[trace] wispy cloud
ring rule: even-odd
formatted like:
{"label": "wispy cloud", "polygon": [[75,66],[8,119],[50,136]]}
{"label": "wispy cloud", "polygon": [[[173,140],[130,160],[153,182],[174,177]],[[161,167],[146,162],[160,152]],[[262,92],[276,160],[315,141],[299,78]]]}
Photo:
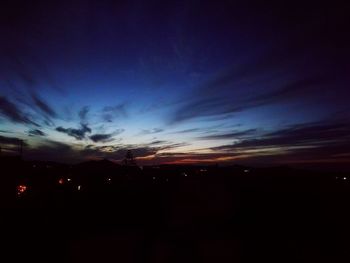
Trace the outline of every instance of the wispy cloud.
{"label": "wispy cloud", "polygon": [[73,137],[78,140],[81,140],[86,138],[86,135],[87,133],[91,133],[91,129],[85,124],[82,123],[80,128],[79,129],[69,128],[58,127],[57,126],[56,131],[64,133],[72,137]]}
{"label": "wispy cloud", "polygon": [[159,128],[154,128],[152,129],[143,129],[140,133],[140,135],[146,135],[159,133],[164,131],[163,129]]}
{"label": "wispy cloud", "polygon": [[42,112],[48,116],[52,118],[58,117],[55,111],[53,110],[51,106],[41,98],[36,93],[32,93],[32,98],[36,107]]}
{"label": "wispy cloud", "polygon": [[149,145],[160,145],[168,143],[167,141],[161,140],[156,140],[151,142],[150,141]]}
{"label": "wispy cloud", "polygon": [[210,140],[235,139],[239,139],[247,137],[245,136],[250,136],[256,133],[257,131],[257,129],[251,129],[247,130],[241,131],[236,131],[228,133],[223,133],[210,135],[197,137],[197,139],[206,140]]}
{"label": "wispy cloud", "polygon": [[172,117],[172,122],[176,123],[194,118],[236,113],[255,108],[267,105],[275,104],[298,99],[299,97],[303,97],[304,99],[311,98],[318,95],[317,92],[321,87],[329,83],[325,77],[316,76],[302,79],[297,79],[276,89],[270,90],[260,95],[234,94],[227,94],[227,92],[231,92],[225,87],[219,86],[222,85],[234,85],[229,82],[225,84],[226,77],[209,84],[210,88],[213,85],[219,85],[212,90],[223,89],[227,91],[221,91],[223,95],[204,94],[200,92],[191,100],[185,103],[177,109]]}
{"label": "wispy cloud", "polygon": [[201,131],[201,129],[197,128],[190,128],[192,129],[187,129],[173,132],[171,133],[178,134],[182,134],[196,132]]}
{"label": "wispy cloud", "polygon": [[106,142],[110,142],[114,140],[113,136],[119,135],[120,134],[124,132],[124,129],[118,129],[112,133],[106,134],[95,134],[89,137],[93,142],[98,143],[96,142],[101,142],[105,143]]}
{"label": "wispy cloud", "polygon": [[33,121],[25,114],[13,103],[6,98],[0,96],[0,114],[2,115],[11,121],[17,123],[28,124],[33,125],[38,127],[39,125]]}
{"label": "wispy cloud", "polygon": [[32,129],[28,131],[28,135],[31,136],[47,136],[45,135],[47,134],[42,131],[38,129]]}

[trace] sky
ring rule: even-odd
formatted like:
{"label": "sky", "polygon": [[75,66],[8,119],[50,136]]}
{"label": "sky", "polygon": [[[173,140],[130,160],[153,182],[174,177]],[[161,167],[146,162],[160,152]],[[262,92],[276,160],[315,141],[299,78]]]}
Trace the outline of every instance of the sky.
{"label": "sky", "polygon": [[350,161],[350,107],[349,98],[350,68],[349,5],[335,2],[323,3],[319,1],[251,1],[88,1],[12,1],[0,1],[0,143],[3,154],[10,154],[18,148],[19,141],[23,141],[25,159],[44,160],[75,163],[86,160],[106,158],[121,161],[129,148],[139,164],[179,163],[275,165],[322,164],[347,165]]}

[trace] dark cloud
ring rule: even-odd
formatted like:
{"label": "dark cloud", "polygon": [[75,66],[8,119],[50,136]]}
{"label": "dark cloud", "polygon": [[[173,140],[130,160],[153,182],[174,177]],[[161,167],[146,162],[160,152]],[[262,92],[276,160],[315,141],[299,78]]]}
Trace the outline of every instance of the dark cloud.
{"label": "dark cloud", "polygon": [[[46,126],[54,126],[54,123],[51,118],[55,118],[58,117],[56,112],[52,108],[49,104],[40,97],[37,92],[33,91],[29,92],[29,95],[26,91],[20,90],[12,83],[8,81],[9,86],[15,95],[11,97],[15,99],[11,102],[17,109],[21,109],[22,111],[22,116],[24,116],[28,119],[32,120],[36,120],[35,124],[40,123]],[[23,109],[27,109],[25,113]]]}
{"label": "dark cloud", "polygon": [[45,135],[47,134],[42,131],[38,129],[31,129],[33,130],[29,130],[28,134],[30,135],[28,136],[47,136]]}
{"label": "dark cloud", "polygon": [[85,124],[81,124],[81,128],[80,129],[68,128],[58,127],[57,126],[56,131],[60,132],[65,133],[70,136],[73,137],[78,140],[81,140],[86,138],[86,133],[91,133],[91,129]]}
{"label": "dark cloud", "polygon": [[157,140],[156,141],[152,141],[152,142],[148,144],[150,145],[156,145],[165,144],[169,142],[162,140]]}
{"label": "dark cloud", "polygon": [[95,134],[89,137],[93,142],[104,142],[102,143],[113,141],[113,136],[118,135],[124,132],[124,129],[119,129],[109,134]]}
{"label": "dark cloud", "polygon": [[12,122],[26,124],[30,124],[35,126],[39,126],[39,125],[28,118],[14,103],[10,102],[7,98],[0,96],[0,114],[12,121]]}
{"label": "dark cloud", "polygon": [[127,118],[128,116],[128,114],[126,108],[126,104],[119,104],[115,106],[108,106],[103,108],[102,119],[107,122],[112,122],[116,119],[121,118]]}
{"label": "dark cloud", "polygon": [[203,140],[212,140],[231,139],[238,139],[255,134],[258,131],[255,129],[248,129],[250,130],[238,131],[227,133],[216,134],[204,136],[198,137],[196,138]]}
{"label": "dark cloud", "polygon": [[97,142],[109,142],[113,140],[112,138],[113,134],[95,134],[89,137],[92,141]]}
{"label": "dark cloud", "polygon": [[29,97],[26,92],[20,91],[18,93],[18,97],[16,97],[17,101],[28,108],[32,110],[32,115],[31,119],[34,119],[41,123],[41,124],[45,126],[52,127],[55,125],[53,120],[51,119],[53,118],[57,118],[58,116],[57,114],[49,104],[45,100],[40,97],[36,91],[31,91]]}
{"label": "dark cloud", "polygon": [[51,106],[36,94],[34,93],[32,94],[32,98],[34,102],[34,103],[39,109],[41,111],[48,116],[52,118],[58,117],[55,111],[53,110]]}

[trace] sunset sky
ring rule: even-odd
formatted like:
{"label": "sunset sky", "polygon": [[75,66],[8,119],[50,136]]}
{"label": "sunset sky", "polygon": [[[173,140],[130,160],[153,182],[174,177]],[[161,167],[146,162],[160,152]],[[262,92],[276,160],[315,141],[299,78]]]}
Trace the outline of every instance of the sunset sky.
{"label": "sunset sky", "polygon": [[140,164],[179,163],[296,164],[305,163],[350,163],[350,65],[349,8],[333,3],[285,1],[248,3],[233,1],[134,1],[0,1],[0,144],[5,155],[18,145],[19,139],[24,141],[24,159],[76,162],[90,159],[107,158],[121,161],[127,149],[131,149]]}

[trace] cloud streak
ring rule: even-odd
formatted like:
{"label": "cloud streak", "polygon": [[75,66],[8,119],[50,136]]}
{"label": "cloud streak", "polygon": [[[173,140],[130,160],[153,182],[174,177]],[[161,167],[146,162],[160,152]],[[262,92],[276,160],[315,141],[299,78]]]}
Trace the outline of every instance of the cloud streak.
{"label": "cloud streak", "polygon": [[38,127],[39,125],[33,121],[28,118],[15,104],[10,101],[5,97],[0,96],[0,114],[2,115],[14,123],[27,124],[33,125]]}
{"label": "cloud streak", "polygon": [[216,134],[210,135],[197,137],[197,139],[206,140],[217,140],[236,139],[240,139],[245,137],[248,136],[254,135],[257,131],[257,129],[248,129],[250,130],[238,131],[227,133]]}
{"label": "cloud streak", "polygon": [[[180,122],[195,118],[212,116],[235,113],[267,105],[282,103],[288,101],[296,100],[301,97],[304,99],[316,96],[319,88],[329,83],[329,79],[316,76],[318,77],[309,77],[292,81],[277,89],[258,95],[241,95],[237,94],[233,100],[232,98],[235,94],[227,95],[224,91],[222,95],[214,95],[210,94],[204,95],[198,91],[198,97],[196,94],[195,98],[179,107],[174,113],[171,119],[172,123]],[[215,84],[220,85],[212,88],[215,90],[222,89],[221,85],[227,80],[224,78],[219,81],[210,84],[209,87]],[[231,85],[229,82],[224,85]]]}
{"label": "cloud streak", "polygon": [[140,135],[146,135],[159,133],[164,131],[163,129],[159,128],[154,128],[152,129],[143,129],[140,133]]}
{"label": "cloud streak", "polygon": [[104,143],[114,141],[113,136],[118,135],[124,132],[124,129],[119,129],[114,132],[109,134],[95,134],[89,137],[94,143],[100,142]]}
{"label": "cloud streak", "polygon": [[28,133],[29,136],[47,136],[45,135],[47,134],[42,131],[38,129],[31,129],[33,130],[29,130]]}
{"label": "cloud streak", "polygon": [[86,134],[89,133],[91,133],[91,129],[85,124],[81,124],[81,126],[79,129],[69,128],[65,128],[61,127],[61,126],[56,128],[56,131],[67,134],[69,136],[73,137],[78,140],[82,140],[86,138]]}
{"label": "cloud streak", "polygon": [[52,118],[56,118],[57,116],[56,112],[53,110],[51,106],[36,94],[34,93],[32,94],[32,98],[34,102],[34,103],[39,110],[48,116]]}

